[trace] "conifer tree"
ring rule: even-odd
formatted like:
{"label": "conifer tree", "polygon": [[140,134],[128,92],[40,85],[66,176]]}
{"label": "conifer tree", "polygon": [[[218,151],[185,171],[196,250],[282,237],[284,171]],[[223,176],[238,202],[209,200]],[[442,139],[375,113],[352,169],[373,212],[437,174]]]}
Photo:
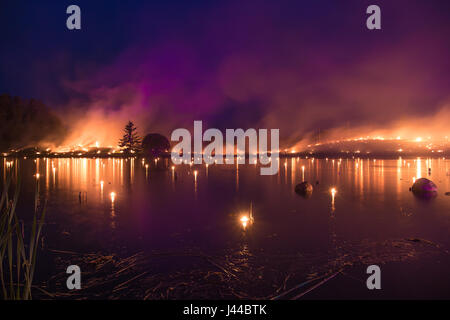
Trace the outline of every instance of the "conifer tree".
{"label": "conifer tree", "polygon": [[125,125],[123,138],[119,140],[119,146],[125,148],[125,152],[128,153],[132,152],[137,152],[141,150],[141,139],[137,133],[137,129],[133,123],[130,120],[126,126]]}

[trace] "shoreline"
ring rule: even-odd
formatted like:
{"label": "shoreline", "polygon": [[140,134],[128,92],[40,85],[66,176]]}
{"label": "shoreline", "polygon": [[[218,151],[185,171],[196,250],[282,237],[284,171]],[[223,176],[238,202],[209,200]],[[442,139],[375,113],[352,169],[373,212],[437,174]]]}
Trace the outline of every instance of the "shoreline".
{"label": "shoreline", "polygon": [[[428,152],[430,153],[370,153],[358,153],[342,152],[318,153],[308,152],[286,153],[279,153],[279,158],[296,158],[298,157],[308,159],[308,158],[325,159],[352,159],[356,158],[365,159],[372,159],[376,158],[385,159],[412,158],[424,157],[436,159],[442,158],[445,159],[450,156],[450,152],[436,153]],[[151,156],[139,153],[131,155],[130,154],[126,155],[121,153],[111,154],[97,154],[87,153],[83,154],[77,153],[53,154],[52,153],[35,155],[26,155],[18,153],[12,154],[3,153],[0,157],[4,159],[19,159],[17,158],[32,159],[59,158],[82,158],[95,159],[99,158],[101,159],[116,158],[120,159],[139,158],[146,158],[153,159],[157,158],[166,159],[171,159],[171,155],[167,154],[156,156]],[[247,160],[249,157],[249,153],[244,156]],[[235,155],[233,156],[236,158],[239,156]],[[191,157],[194,158],[195,154]],[[225,155],[223,157],[225,160]]]}

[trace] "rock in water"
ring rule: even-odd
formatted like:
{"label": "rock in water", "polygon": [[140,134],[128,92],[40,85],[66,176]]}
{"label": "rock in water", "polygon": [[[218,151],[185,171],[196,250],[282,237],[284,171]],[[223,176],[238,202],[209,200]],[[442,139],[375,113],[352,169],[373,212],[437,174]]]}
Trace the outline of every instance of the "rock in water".
{"label": "rock in water", "polygon": [[412,187],[412,191],[414,195],[421,197],[433,197],[437,195],[437,186],[430,180],[425,178],[421,178],[417,180],[416,180]]}
{"label": "rock in water", "polygon": [[313,191],[313,185],[306,181],[300,183],[295,186],[295,192],[300,195],[307,197],[311,196]]}

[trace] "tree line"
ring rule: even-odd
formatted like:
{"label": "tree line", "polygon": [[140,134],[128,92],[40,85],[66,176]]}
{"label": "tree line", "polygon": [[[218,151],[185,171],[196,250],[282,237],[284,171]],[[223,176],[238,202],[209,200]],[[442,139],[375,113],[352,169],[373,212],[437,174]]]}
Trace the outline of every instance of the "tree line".
{"label": "tree line", "polygon": [[0,94],[0,151],[6,151],[12,149],[34,146],[43,142],[51,142],[57,144],[63,140],[67,132],[67,130],[57,115],[40,101],[33,99],[25,99],[18,97],[13,97],[7,94]]}

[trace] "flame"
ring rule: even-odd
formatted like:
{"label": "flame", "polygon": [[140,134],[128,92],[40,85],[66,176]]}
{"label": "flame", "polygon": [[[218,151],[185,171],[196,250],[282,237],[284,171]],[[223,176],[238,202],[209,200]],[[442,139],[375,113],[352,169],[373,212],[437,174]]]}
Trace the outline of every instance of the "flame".
{"label": "flame", "polygon": [[242,225],[244,229],[247,227],[248,223],[250,220],[248,216],[245,215],[241,217],[240,220]]}

